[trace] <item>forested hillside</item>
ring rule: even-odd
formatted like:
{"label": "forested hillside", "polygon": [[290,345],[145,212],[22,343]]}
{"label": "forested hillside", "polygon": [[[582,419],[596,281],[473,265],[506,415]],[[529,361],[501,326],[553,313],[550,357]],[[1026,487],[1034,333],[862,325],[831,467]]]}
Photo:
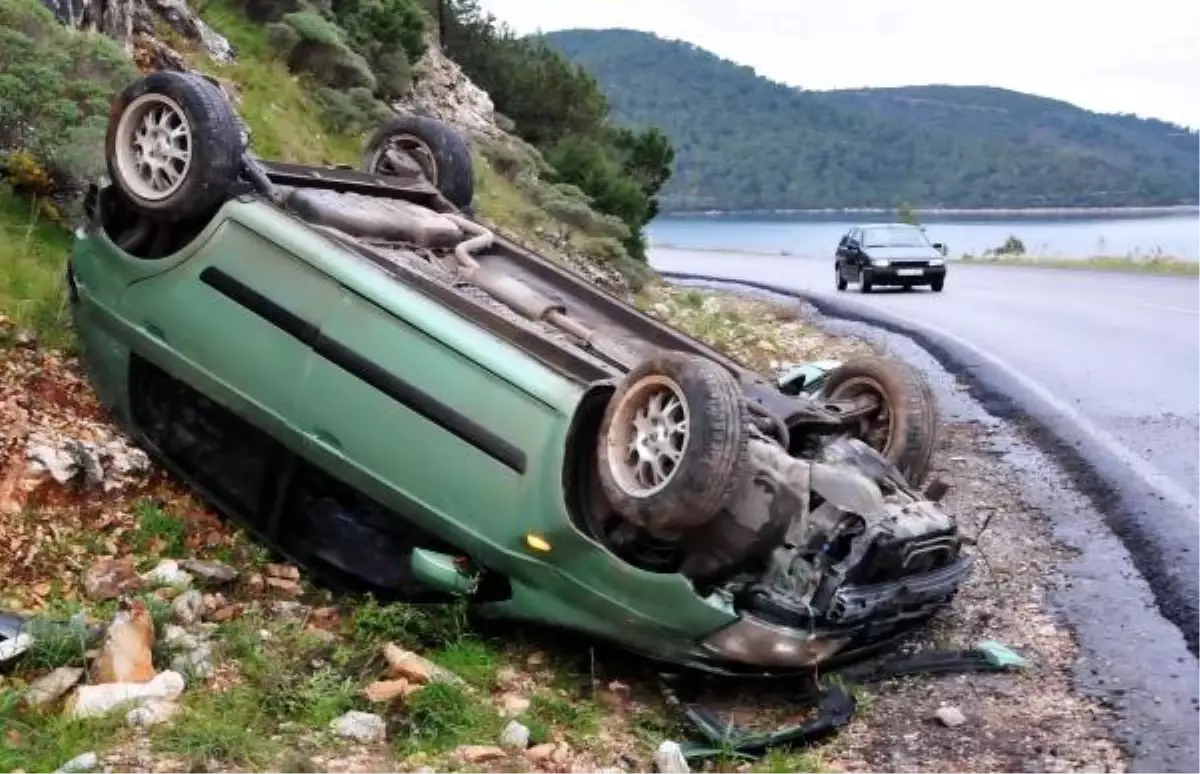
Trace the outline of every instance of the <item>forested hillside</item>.
{"label": "forested hillside", "polygon": [[675,175],[662,191],[663,209],[752,209],[897,206],[904,201],[920,207],[1032,207],[1169,205],[1198,201],[1198,134],[1160,121],[1093,113],[1059,101],[994,88],[938,86],[823,92],[791,88],[758,76],[753,69],[720,58],[697,47],[630,30],[571,30],[546,34],[542,39],[590,72],[600,82],[616,118],[634,127],[660,126],[676,148]]}

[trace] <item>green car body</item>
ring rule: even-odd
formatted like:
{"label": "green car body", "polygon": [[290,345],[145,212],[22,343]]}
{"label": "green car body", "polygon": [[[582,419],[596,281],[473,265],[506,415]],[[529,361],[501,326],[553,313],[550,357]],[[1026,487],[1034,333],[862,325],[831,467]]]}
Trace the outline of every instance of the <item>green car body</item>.
{"label": "green car body", "polygon": [[[367,493],[385,507],[476,557],[510,580],[511,596],[492,605],[505,617],[564,625],[611,639],[615,629],[632,648],[676,662],[712,658],[701,641],[737,618],[724,604],[699,598],[686,578],[643,571],[621,561],[575,526],[566,510],[563,483],[567,437],[587,388],[402,283],[385,281],[374,268],[312,228],[258,199],[230,200],[189,245],[169,257],[151,261],[129,256],[99,228],[79,232],[71,263],[75,315],[87,367],[101,400],[146,443],[131,402],[131,359],[144,360],[261,427],[288,449]],[[224,287],[259,293],[320,332],[317,347],[215,288],[213,277],[226,278]],[[344,366],[368,360],[378,370],[375,379],[402,384],[403,402]],[[240,507],[200,483],[213,502],[234,513]],[[550,545],[548,552],[531,548],[525,536],[537,535]]]}
{"label": "green car body", "polygon": [[472,195],[469,150],[450,127],[425,117],[397,116],[369,141],[364,172],[260,162],[247,155],[231,110],[211,83],[191,75],[154,73],[131,84],[115,100],[107,147],[111,183],[92,186],[66,276],[86,370],[100,399],[140,445],[216,507],[334,587],[372,591],[385,598],[438,602],[464,597],[482,614],[572,629],[667,662],[723,672],[787,672],[867,649],[920,623],[948,604],[971,568],[954,519],[918,490],[935,445],[936,413],[929,387],[911,367],[877,358],[801,365],[772,381],[627,304],[577,274],[464,216]]}

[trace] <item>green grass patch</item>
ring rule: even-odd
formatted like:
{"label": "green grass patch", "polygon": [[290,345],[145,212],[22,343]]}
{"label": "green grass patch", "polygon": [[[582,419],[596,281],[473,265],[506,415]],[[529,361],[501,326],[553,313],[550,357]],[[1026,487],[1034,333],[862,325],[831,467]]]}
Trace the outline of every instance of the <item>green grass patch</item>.
{"label": "green grass patch", "polygon": [[469,633],[465,603],[421,606],[399,603],[381,604],[369,595],[358,605],[351,627],[351,636],[354,642],[363,646],[377,646],[385,642],[392,642],[405,647],[418,648],[437,646],[453,646]]}
{"label": "green grass patch", "polygon": [[28,710],[21,701],[22,691],[12,688],[0,689],[0,754],[0,771],[53,771],[71,758],[89,751],[101,754],[116,741],[123,723],[123,714],[117,713],[108,717],[83,720],[74,720],[56,712],[39,713]]}
{"label": "green grass patch", "polygon": [[776,748],[769,751],[765,756],[750,767],[751,772],[769,772],[773,774],[784,774],[790,772],[810,772],[814,774],[822,774],[829,771],[820,753],[811,751],[795,752],[780,748]]}
{"label": "green grass patch", "polygon": [[155,734],[153,747],[157,752],[171,754],[184,759],[184,771],[202,770],[211,761],[224,765],[247,768],[265,766],[279,750],[279,744],[272,739],[276,727],[261,702],[262,696],[250,686],[240,685],[218,692],[198,691],[188,692],[185,708],[169,725]]}
{"label": "green grass patch", "polygon": [[[15,328],[32,331],[43,345],[59,348],[68,347],[73,340],[64,281],[64,271],[72,240],[67,230],[44,217],[33,200],[15,196],[7,185],[0,185],[0,268],[0,313],[10,318]],[[0,345],[4,344],[4,334],[0,332]]]}
{"label": "green grass patch", "polygon": [[481,689],[490,690],[494,687],[496,675],[499,667],[498,653],[484,641],[474,638],[466,637],[449,645],[426,654],[432,661],[456,674],[471,684]]}
{"label": "green grass patch", "polygon": [[591,737],[598,731],[600,711],[593,701],[551,696],[540,694],[532,698],[529,711],[530,717],[548,728],[555,728],[578,737]]}
{"label": "green grass patch", "polygon": [[1069,259],[1028,256],[1010,256],[996,257],[964,256],[959,260],[963,263],[980,265],[1019,266],[1043,268],[1094,270],[1179,276],[1200,276],[1200,262],[1187,261],[1172,257],[1137,257],[1099,256],[1081,259]]}
{"label": "green grass patch", "polygon": [[186,546],[187,526],[181,517],[166,511],[154,503],[147,501],[141,501],[134,507],[138,526],[135,538],[135,549],[139,552],[153,552],[157,557],[174,558],[186,556]]}
{"label": "green grass patch", "polygon": [[473,698],[460,686],[435,681],[407,698],[404,712],[396,718],[400,728],[395,736],[397,753],[405,756],[420,752],[436,754],[466,743],[486,743],[479,740],[493,740],[500,731],[503,721],[490,706]]}

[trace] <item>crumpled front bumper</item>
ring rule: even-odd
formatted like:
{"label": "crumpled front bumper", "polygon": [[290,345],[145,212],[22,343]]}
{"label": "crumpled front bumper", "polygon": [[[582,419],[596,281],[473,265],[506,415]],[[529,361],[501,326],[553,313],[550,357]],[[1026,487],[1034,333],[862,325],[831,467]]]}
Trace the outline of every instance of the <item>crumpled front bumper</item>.
{"label": "crumpled front bumper", "polygon": [[908,621],[926,618],[948,605],[970,572],[973,563],[970,555],[960,554],[953,562],[932,571],[869,585],[845,585],[835,593],[827,611],[820,619],[792,626],[769,621],[748,611],[742,611],[739,620],[708,637],[702,645],[720,658],[755,666],[779,668],[792,668],[813,666],[827,660],[868,630],[892,629]]}

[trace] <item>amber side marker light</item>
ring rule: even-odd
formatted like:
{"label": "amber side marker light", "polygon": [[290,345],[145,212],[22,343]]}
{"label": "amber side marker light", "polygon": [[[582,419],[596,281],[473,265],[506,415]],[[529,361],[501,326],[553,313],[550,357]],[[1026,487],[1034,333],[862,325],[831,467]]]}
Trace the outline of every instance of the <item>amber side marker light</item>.
{"label": "amber side marker light", "polygon": [[527,544],[531,549],[542,552],[548,552],[552,549],[550,543],[540,536],[532,533],[530,533],[525,536],[525,540]]}

